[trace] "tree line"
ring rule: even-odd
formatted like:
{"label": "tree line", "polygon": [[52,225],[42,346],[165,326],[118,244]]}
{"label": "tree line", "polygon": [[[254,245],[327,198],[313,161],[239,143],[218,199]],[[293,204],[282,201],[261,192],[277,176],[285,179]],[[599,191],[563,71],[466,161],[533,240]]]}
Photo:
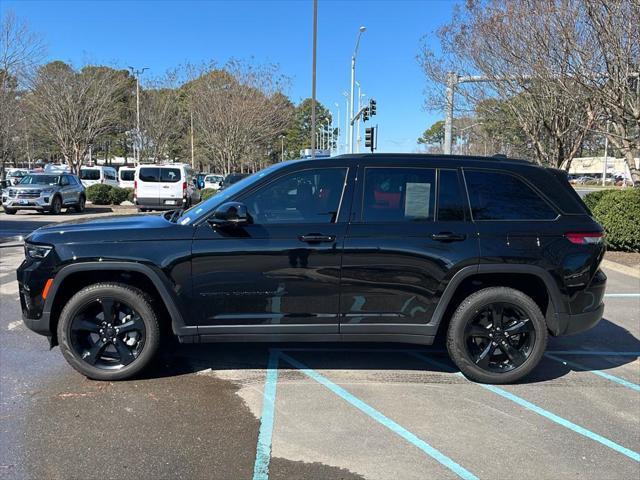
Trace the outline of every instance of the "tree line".
{"label": "tree line", "polygon": [[[533,159],[538,163],[569,168],[572,159],[586,150],[602,152],[605,136],[618,155],[625,158],[635,180],[640,180],[634,160],[640,149],[640,2],[636,0],[497,0],[481,1],[471,0],[456,8],[452,20],[437,31],[438,48],[434,50],[425,39],[419,55],[419,61],[429,81],[426,104],[429,110],[443,110],[446,101],[445,91],[448,73],[479,76],[486,81],[460,84],[456,91],[458,130],[469,127],[462,137],[475,140],[474,149],[505,152]],[[418,143],[435,143],[438,125],[426,132]]]}
{"label": "tree line", "polygon": [[[10,12],[3,17],[0,27],[0,138],[3,173],[7,165],[34,164],[37,160],[65,162],[76,172],[89,160],[123,157],[132,163],[135,147],[142,162],[174,160],[190,163],[192,156],[198,170],[222,173],[254,171],[279,160],[299,157],[300,151],[311,146],[310,98],[295,105],[285,93],[291,81],[273,65],[259,65],[233,60],[223,65],[210,64],[182,66],[140,83],[140,132],[136,131],[136,79],[129,71],[102,65],[86,65],[78,67],[59,61],[44,63],[45,49],[41,39],[30,32],[26,24]],[[323,105],[317,104],[318,132],[332,115]]]}

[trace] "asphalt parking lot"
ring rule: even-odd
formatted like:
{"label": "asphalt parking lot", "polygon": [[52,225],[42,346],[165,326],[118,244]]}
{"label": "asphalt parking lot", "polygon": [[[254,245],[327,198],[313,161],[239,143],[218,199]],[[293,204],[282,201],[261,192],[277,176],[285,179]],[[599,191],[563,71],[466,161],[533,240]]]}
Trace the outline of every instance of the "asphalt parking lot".
{"label": "asphalt parking lot", "polygon": [[58,348],[49,352],[46,340],[26,329],[21,321],[15,270],[24,255],[21,247],[0,247],[0,360],[1,404],[0,473],[1,478],[136,478],[233,479],[326,478],[409,479],[440,478],[631,479],[640,477],[640,279],[607,270],[609,278],[605,317],[595,329],[580,335],[550,340],[548,356],[522,384],[497,387],[469,382],[457,372],[439,345],[428,348],[405,345],[333,344],[227,344],[171,346],[143,379],[112,383],[88,381],[66,365]]}

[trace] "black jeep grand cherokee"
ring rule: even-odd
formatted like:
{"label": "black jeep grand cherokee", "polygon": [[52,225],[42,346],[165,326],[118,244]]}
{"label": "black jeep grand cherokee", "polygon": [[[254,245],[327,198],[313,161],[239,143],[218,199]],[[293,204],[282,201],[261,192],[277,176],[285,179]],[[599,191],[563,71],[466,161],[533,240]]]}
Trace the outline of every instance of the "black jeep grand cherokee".
{"label": "black jeep grand cherokee", "polygon": [[483,382],[500,383],[517,381],[535,367],[544,352],[548,336],[572,334],[592,327],[601,319],[606,278],[598,268],[605,250],[602,230],[569,185],[563,172],[510,159],[388,154],[369,154],[279,163],[242,180],[195,207],[154,216],[127,216],[54,225],[36,230],[25,241],[26,258],[17,271],[25,325],[59,345],[70,364],[89,378],[108,380],[128,378],[149,364],[157,351],[163,324],[184,343],[231,341],[386,341],[431,344],[438,333],[444,334],[452,360],[467,377]]}

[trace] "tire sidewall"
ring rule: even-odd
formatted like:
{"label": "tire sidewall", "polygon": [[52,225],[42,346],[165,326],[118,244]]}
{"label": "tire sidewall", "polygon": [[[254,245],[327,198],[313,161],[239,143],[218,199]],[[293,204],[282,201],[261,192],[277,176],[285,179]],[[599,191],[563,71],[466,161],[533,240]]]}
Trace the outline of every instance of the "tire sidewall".
{"label": "tire sidewall", "polygon": [[[157,352],[160,340],[159,326],[156,315],[150,302],[144,293],[132,287],[115,284],[98,284],[84,288],[73,296],[65,306],[60,316],[57,328],[57,333],[61,350],[65,358],[72,367],[87,377],[97,380],[118,380],[133,377],[146,367]],[[118,299],[132,307],[140,314],[145,326],[145,343],[140,354],[132,363],[117,370],[106,370],[91,365],[83,360],[75,351],[72,345],[70,329],[73,318],[85,306],[98,298],[107,296]]]}
{"label": "tire sidewall", "polygon": [[[62,202],[59,196],[55,196],[52,200],[51,208],[50,212],[55,215],[60,214],[62,209]],[[58,208],[56,210],[56,206],[57,204]]]}
{"label": "tire sidewall", "polygon": [[[447,335],[447,348],[452,359],[465,376],[479,382],[500,384],[518,381],[536,367],[545,352],[548,336],[546,322],[537,304],[529,297],[520,291],[505,287],[491,287],[476,292],[463,301],[456,311],[451,321]],[[535,341],[530,355],[522,365],[508,372],[502,373],[487,372],[476,365],[470,357],[465,344],[465,330],[468,323],[485,307],[493,303],[508,303],[522,309],[532,322],[535,332]]]}

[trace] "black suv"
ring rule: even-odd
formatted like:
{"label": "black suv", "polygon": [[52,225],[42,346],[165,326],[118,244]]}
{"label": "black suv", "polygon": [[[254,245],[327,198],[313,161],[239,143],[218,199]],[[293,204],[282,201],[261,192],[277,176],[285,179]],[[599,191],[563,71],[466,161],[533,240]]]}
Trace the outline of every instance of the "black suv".
{"label": "black suv", "polygon": [[39,228],[25,240],[26,258],[17,271],[24,321],[29,328],[49,337],[52,346],[59,343],[68,363],[88,377],[105,380],[126,379],[150,364],[158,348],[163,325],[184,343],[232,341],[373,341],[430,344],[442,333],[453,361],[467,377],[483,382],[503,383],[516,381],[536,367],[544,352],[549,335],[564,335],[584,331],[601,320],[606,277],[598,268],[605,250],[602,230],[569,184],[564,172],[504,158],[385,154],[370,154],[280,163],[243,179],[195,207],[152,216],[131,216],[81,221]]}

